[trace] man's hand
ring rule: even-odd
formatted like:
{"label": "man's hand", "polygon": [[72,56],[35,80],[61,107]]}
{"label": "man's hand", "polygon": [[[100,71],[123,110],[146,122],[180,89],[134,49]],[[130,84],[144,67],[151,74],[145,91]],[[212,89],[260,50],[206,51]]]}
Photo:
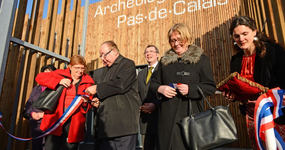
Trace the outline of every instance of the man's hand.
{"label": "man's hand", "polygon": [[92,85],[94,86],[91,86],[86,89],[85,88],[85,92],[91,95],[93,95],[97,93],[97,85]]}
{"label": "man's hand", "polygon": [[155,103],[143,103],[145,104],[141,106],[140,109],[141,111],[145,113],[149,113],[153,112],[156,108],[154,104]]}
{"label": "man's hand", "polygon": [[92,99],[91,105],[94,107],[98,108],[100,103],[99,99],[96,97]]}

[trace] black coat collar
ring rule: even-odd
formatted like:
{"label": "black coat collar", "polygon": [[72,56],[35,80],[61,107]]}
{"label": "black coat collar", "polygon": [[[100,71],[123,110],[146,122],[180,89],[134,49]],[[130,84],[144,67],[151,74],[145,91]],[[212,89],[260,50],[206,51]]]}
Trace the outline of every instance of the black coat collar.
{"label": "black coat collar", "polygon": [[[270,80],[276,80],[274,79],[273,78],[273,74],[274,72],[272,67],[274,62],[273,62],[275,58],[273,53],[275,53],[275,48],[270,45],[271,44],[266,44],[266,50],[267,48],[266,54],[263,59],[260,55],[261,51],[257,51],[256,54],[254,66],[254,81],[264,86],[270,87],[272,85],[270,85],[272,81]],[[232,57],[230,68],[231,73],[236,72],[241,73],[242,61],[244,52],[242,51],[240,51]]]}

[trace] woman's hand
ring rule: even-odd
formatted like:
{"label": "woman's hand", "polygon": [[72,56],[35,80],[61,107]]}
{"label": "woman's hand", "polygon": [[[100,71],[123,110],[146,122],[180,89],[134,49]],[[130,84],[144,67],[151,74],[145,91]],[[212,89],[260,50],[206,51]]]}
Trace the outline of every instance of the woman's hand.
{"label": "woman's hand", "polygon": [[93,95],[97,93],[97,85],[94,85],[89,87],[84,91],[87,93],[91,95]]}
{"label": "woman's hand", "polygon": [[71,85],[71,83],[70,79],[67,79],[66,78],[62,79],[59,83],[61,85],[62,85],[67,88]]}
{"label": "woman's hand", "polygon": [[169,86],[166,85],[162,85],[158,88],[158,92],[164,95],[165,97],[170,98],[174,97],[177,93],[176,94],[176,89],[173,88]]}
{"label": "woman's hand", "polygon": [[33,119],[34,120],[41,120],[39,119],[43,118],[44,112],[33,112],[31,115],[31,116]]}
{"label": "woman's hand", "polygon": [[100,103],[99,99],[96,97],[92,99],[91,105],[94,107],[98,108]]}
{"label": "woman's hand", "polygon": [[187,84],[177,84],[177,88],[182,95],[187,95],[189,91],[189,88]]}
{"label": "woman's hand", "polygon": [[223,96],[225,96],[225,98],[231,101],[234,101],[235,99],[235,94],[234,93],[229,91],[227,92],[223,91]]}

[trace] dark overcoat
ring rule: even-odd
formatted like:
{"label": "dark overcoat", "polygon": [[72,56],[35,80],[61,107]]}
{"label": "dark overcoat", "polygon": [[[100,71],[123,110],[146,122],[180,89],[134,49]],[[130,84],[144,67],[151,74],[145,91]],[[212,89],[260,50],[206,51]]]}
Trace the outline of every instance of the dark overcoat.
{"label": "dark overcoat", "polygon": [[[260,56],[261,51],[257,50],[256,53],[255,61],[254,66],[254,81],[266,87],[270,88],[279,87],[283,89],[285,89],[285,80],[284,76],[285,72],[285,53],[284,49],[280,46],[276,44],[272,43],[268,43],[264,46],[266,46],[266,53],[263,59]],[[231,73],[236,72],[241,73],[241,68],[242,60],[244,52],[243,51],[239,51],[238,53],[233,56],[232,57],[230,65],[230,69]]]}
{"label": "dark overcoat", "polygon": [[[260,50],[256,50],[256,54],[254,66],[254,81],[270,89],[272,88],[279,87],[282,89],[285,89],[285,53],[284,49],[280,46],[274,43],[267,43],[265,44],[266,48],[266,53],[263,59],[260,55],[261,51]],[[233,55],[231,61],[230,65],[230,69],[231,73],[236,72],[241,73],[241,66],[244,52],[242,50],[237,53],[238,54]],[[283,114],[283,117],[280,117],[277,119],[275,121],[281,124],[285,124],[285,118]],[[246,114],[245,109],[245,105],[241,105],[240,108],[241,113],[244,115]],[[284,109],[283,112],[285,112]]]}
{"label": "dark overcoat", "polygon": [[[158,145],[157,149],[164,150],[181,150],[186,149],[181,137],[180,131],[179,127],[177,123],[183,118],[187,116],[188,106],[188,99],[192,100],[193,112],[196,113],[200,111],[198,106],[204,106],[201,95],[198,92],[196,85],[200,86],[205,95],[208,96],[214,94],[216,88],[210,63],[209,58],[204,54],[202,49],[195,45],[191,45],[186,52],[183,53],[179,59],[178,55],[172,49],[166,52],[165,56],[161,59],[161,63],[152,81],[151,80],[150,90],[156,94],[158,98],[161,98],[161,107],[159,107],[158,139]],[[180,83],[187,84],[189,88],[188,94],[183,96],[177,89],[177,95],[172,98],[166,98],[161,94],[157,92],[160,85],[168,85],[172,83]]]}
{"label": "dark overcoat", "polygon": [[107,138],[116,137],[134,134],[138,133],[138,128],[139,112],[140,102],[138,92],[138,84],[136,72],[135,63],[131,60],[119,55],[111,67],[102,67],[102,73],[101,80],[93,79],[93,80],[101,82],[97,84],[97,95],[100,100],[100,104],[97,110],[98,128],[98,138]]}
{"label": "dark overcoat", "polygon": [[[151,82],[146,83],[146,80],[148,72],[148,67],[146,67],[140,71],[138,75],[138,81],[139,89],[139,93],[142,105],[145,103],[152,103],[155,105],[156,109],[152,112],[150,114],[141,112],[140,115],[140,133],[143,134],[148,134],[153,135],[157,134],[158,113],[158,107],[160,106],[160,102],[161,102],[156,96],[156,95],[152,93],[149,89],[149,87],[150,83]],[[159,65],[158,63],[154,69],[153,73],[154,75]],[[152,75],[149,80],[150,81],[153,77],[153,75]]]}

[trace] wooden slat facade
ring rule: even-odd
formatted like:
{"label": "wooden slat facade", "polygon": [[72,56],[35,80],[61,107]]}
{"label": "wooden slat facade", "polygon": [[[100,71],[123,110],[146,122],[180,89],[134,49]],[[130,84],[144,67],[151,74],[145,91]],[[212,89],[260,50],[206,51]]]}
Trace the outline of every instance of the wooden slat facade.
{"label": "wooden slat facade", "polygon": [[[285,2],[281,0],[209,0],[205,1],[199,0],[187,0],[183,1],[171,0],[105,0],[89,5],[89,7],[85,55],[88,65],[88,69],[91,70],[101,67],[102,63],[99,57],[99,48],[102,43],[107,40],[112,40],[116,42],[122,55],[135,61],[136,65],[146,64],[143,53],[146,46],[150,44],[156,45],[159,48],[161,57],[170,47],[168,41],[167,33],[170,27],[176,23],[184,23],[188,25],[195,39],[195,44],[203,48],[210,59],[216,83],[218,83],[229,75],[229,65],[232,53],[232,40],[229,34],[230,23],[236,16],[243,15],[249,16],[256,20],[258,30],[262,30],[265,20],[264,33],[284,46],[285,40],[284,16]],[[63,0],[60,7],[59,0],[49,1],[47,18],[42,19],[44,5],[44,1],[38,0],[34,1],[30,18],[24,13],[26,9],[27,0],[20,0],[20,6],[17,11],[15,19],[13,36],[61,55],[69,57],[78,53],[79,45],[82,41],[82,31],[83,25],[84,7],[81,7],[81,0]],[[39,70],[43,65],[51,63],[52,59],[40,54],[16,45],[11,44],[7,62],[7,66],[3,88],[0,103],[0,109],[3,113],[3,120],[2,122],[6,129],[10,130],[13,111],[13,104],[17,103],[14,125],[14,135],[21,137],[30,137],[28,122],[22,118],[22,112],[25,103],[28,99],[33,87],[36,85],[34,79]],[[231,144],[224,146],[235,148],[250,148],[250,144],[248,139],[246,130],[245,117],[240,114],[238,107],[238,103],[231,103],[230,110],[235,121],[238,131],[239,140]],[[210,97],[210,101],[213,106],[220,105],[225,105],[229,103],[220,95],[215,95]],[[4,149],[7,147],[8,135],[0,129],[0,149]],[[28,142],[21,142],[13,140],[12,149],[24,149],[29,147]],[[65,64],[56,60],[55,64],[57,68],[64,68]],[[62,8],[60,14],[56,15],[58,8]],[[71,2],[73,2],[73,7],[70,11]],[[20,69],[22,65],[22,72]],[[18,95],[16,95],[18,89]]]}
{"label": "wooden slat facade", "polygon": [[[9,59],[7,64],[7,68],[1,96],[0,107],[0,111],[3,112],[3,118],[2,122],[7,130],[11,130],[11,123],[13,112],[13,104],[17,103],[14,125],[13,134],[20,137],[30,137],[29,124],[27,120],[23,119],[21,112],[22,112],[25,104],[28,99],[33,88],[36,84],[34,80],[36,75],[42,66],[50,63],[50,58],[38,53],[36,53],[32,50],[20,48],[20,47],[16,45],[11,48],[15,50],[9,50]],[[59,0],[52,1],[50,0],[49,2],[47,18],[43,19],[42,20],[45,0],[34,0],[31,12],[30,18],[25,19],[25,15],[27,4],[27,0],[20,0],[20,4],[16,14],[21,14],[20,20],[15,21],[13,36],[33,44],[41,47],[50,51],[54,51],[54,42],[57,42],[59,46],[55,52],[64,56],[66,52],[66,42],[68,38],[74,36],[74,32],[69,32],[68,30],[72,24],[69,23],[71,17],[69,14],[74,11],[70,9],[70,0],[65,0],[62,7],[64,8],[58,16],[57,13],[57,9]],[[13,140],[12,141],[11,149],[16,150],[26,149],[30,147],[29,142],[24,142]],[[2,130],[0,130],[0,142],[1,144],[0,149],[7,149],[8,135]],[[64,68],[64,64],[57,61],[56,68]],[[58,33],[60,32],[63,36],[59,39],[54,37],[56,31]],[[81,8],[81,3],[75,1],[74,6],[76,8]],[[69,47],[69,55],[78,53],[78,47],[74,53]],[[16,90],[19,90],[19,98],[16,97]],[[21,64],[22,61],[22,72],[19,73]],[[57,21],[59,17],[63,21]],[[23,39],[22,35],[28,35]],[[20,85],[18,89],[17,88],[18,82]],[[21,34],[16,36],[20,32]],[[13,48],[17,46],[17,49]]]}

